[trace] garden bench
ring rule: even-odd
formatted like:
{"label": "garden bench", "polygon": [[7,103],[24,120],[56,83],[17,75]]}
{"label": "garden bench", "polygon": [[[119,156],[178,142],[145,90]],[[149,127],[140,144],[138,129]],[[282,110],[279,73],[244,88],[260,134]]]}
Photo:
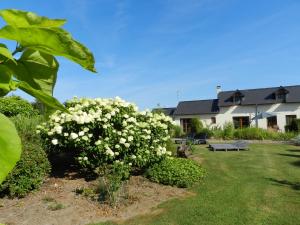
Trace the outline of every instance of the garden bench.
{"label": "garden bench", "polygon": [[214,151],[219,150],[226,150],[224,151],[233,150],[237,150],[237,151],[241,150],[245,150],[249,149],[248,143],[245,141],[237,141],[231,144],[226,143],[224,144],[210,144],[209,147],[210,148]]}

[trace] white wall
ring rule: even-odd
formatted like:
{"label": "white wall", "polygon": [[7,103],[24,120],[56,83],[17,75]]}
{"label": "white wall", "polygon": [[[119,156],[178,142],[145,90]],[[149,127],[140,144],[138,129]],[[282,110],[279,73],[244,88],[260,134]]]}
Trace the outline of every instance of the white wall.
{"label": "white wall", "polygon": [[[180,126],[180,119],[185,118],[199,118],[202,122],[204,126],[217,126],[222,127],[226,122],[233,123],[233,117],[238,116],[249,116],[251,120],[255,115],[256,108],[255,104],[250,106],[239,106],[221,107],[219,114],[207,114],[199,115],[183,116],[179,116],[174,117],[175,122]],[[300,103],[278,103],[280,104],[264,105],[258,105],[258,112],[269,112],[277,115],[277,123],[279,130],[284,132],[286,123],[286,115],[296,115],[300,119]],[[258,126],[261,128],[267,129],[267,119],[258,119]],[[216,124],[214,125],[211,124],[211,117],[216,117]],[[255,120],[251,121],[251,126],[255,126]]]}

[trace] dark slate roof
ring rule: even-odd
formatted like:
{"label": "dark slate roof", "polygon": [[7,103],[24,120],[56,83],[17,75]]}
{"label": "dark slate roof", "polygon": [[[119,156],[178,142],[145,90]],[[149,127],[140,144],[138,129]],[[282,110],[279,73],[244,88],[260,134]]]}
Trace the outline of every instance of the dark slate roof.
{"label": "dark slate roof", "polygon": [[174,115],[190,115],[209,114],[215,114],[219,112],[218,103],[218,99],[211,99],[209,100],[203,100],[187,101],[183,101],[179,102],[179,103],[176,110],[175,109]]}
{"label": "dark slate roof", "polygon": [[288,103],[300,103],[300,85],[297,85],[293,86],[275,87],[267,88],[251,89],[243,90],[227,91],[223,91],[218,94],[219,103],[219,107],[226,106],[230,106],[235,104],[232,100],[232,96],[236,93],[240,92],[243,96],[240,105],[271,104],[282,102],[282,100],[276,99],[275,94],[279,91],[286,90],[287,94],[285,102]]}
{"label": "dark slate roof", "polygon": [[162,111],[165,115],[170,116],[172,116],[174,113],[176,109],[176,107],[171,107],[167,108],[155,108],[154,107],[153,112],[158,111]]}

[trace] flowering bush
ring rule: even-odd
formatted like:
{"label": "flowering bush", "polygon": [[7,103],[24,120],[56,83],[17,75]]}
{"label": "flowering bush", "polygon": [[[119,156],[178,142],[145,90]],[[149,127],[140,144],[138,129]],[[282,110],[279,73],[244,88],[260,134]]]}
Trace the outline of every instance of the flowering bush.
{"label": "flowering bush", "polygon": [[137,107],[133,104],[126,102],[118,97],[114,99],[100,99],[74,98],[65,104],[70,113],[57,111],[51,116],[49,121],[39,126],[37,132],[41,134],[48,148],[51,152],[56,151],[77,151],[77,160],[81,166],[92,169],[108,164],[118,163],[123,164],[138,168],[143,168],[161,160],[172,153],[166,150],[166,144],[170,137],[169,134],[172,123],[172,119],[162,114],[154,114],[148,111],[138,112]]}

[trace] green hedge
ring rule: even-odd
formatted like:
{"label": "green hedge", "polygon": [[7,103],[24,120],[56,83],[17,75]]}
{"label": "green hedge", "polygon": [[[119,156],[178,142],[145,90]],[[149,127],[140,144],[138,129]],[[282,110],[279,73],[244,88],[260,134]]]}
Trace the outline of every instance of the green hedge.
{"label": "green hedge", "polygon": [[199,181],[203,178],[205,173],[203,168],[193,160],[180,158],[168,158],[156,164],[147,170],[146,175],[150,180],[158,183],[180,187],[184,188],[192,186],[195,183]]}
{"label": "green hedge", "polygon": [[277,132],[260,128],[251,127],[239,129],[234,129],[230,124],[226,124],[223,129],[214,129],[206,131],[208,135],[208,137],[213,137],[217,139],[231,140],[234,139],[256,140],[270,140],[281,141],[285,141],[289,140],[293,138],[297,135],[297,132]]}
{"label": "green hedge", "polygon": [[38,114],[38,111],[34,109],[32,105],[27,101],[18,96],[9,96],[7,97],[1,97],[0,100],[0,113],[4,114],[6,116],[11,117],[19,115],[22,115],[30,117],[35,116]]}
{"label": "green hedge", "polygon": [[44,179],[50,171],[50,164],[47,158],[45,151],[43,150],[39,136],[36,133],[36,125],[41,122],[41,117],[34,117],[30,118],[18,115],[19,116],[11,118],[15,124],[19,134],[22,140],[22,153],[20,161],[18,162],[16,166],[6,179],[0,186],[0,195],[7,195],[11,197],[24,197],[28,193],[40,187]]}

